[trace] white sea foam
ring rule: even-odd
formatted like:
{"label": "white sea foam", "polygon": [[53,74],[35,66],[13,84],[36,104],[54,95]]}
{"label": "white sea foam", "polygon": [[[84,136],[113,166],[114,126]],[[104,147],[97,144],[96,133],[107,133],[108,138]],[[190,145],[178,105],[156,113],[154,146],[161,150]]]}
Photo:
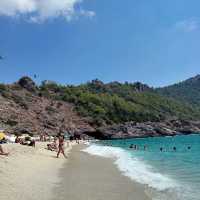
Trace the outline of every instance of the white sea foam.
{"label": "white sea foam", "polygon": [[149,165],[142,161],[137,158],[133,157],[129,152],[119,147],[109,147],[93,144],[87,148],[83,150],[83,151],[93,155],[110,158],[114,159],[114,163],[116,164],[118,168],[123,174],[124,175],[139,183],[143,184],[148,185],[148,186],[160,191],[167,190],[175,187],[179,185],[172,179],[165,175],[155,172],[155,170]]}

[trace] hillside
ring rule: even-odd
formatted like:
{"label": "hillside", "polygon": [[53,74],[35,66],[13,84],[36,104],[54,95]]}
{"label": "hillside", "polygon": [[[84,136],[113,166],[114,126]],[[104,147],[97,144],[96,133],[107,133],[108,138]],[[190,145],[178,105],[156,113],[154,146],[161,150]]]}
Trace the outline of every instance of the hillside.
{"label": "hillside", "polygon": [[37,134],[47,133],[53,135],[63,132],[68,131],[73,133],[75,131],[82,133],[86,131],[93,131],[94,129],[87,123],[85,119],[79,116],[73,111],[74,107],[73,105],[65,102],[58,101],[40,96],[39,89],[31,79],[24,77],[17,83],[10,85],[0,85],[0,128],[6,129],[7,132],[12,133],[18,134],[22,133],[33,134]]}
{"label": "hillside", "polygon": [[152,121],[163,121],[171,118],[184,119],[200,119],[200,114],[199,110],[196,110],[189,106],[174,100],[167,98],[155,93],[153,89],[147,86],[140,83],[129,84],[129,83],[122,84],[117,82],[114,82],[106,84],[98,80],[93,81],[77,86],[60,86],[55,83],[51,82],[43,82],[40,88],[40,92],[45,95],[54,99],[72,103],[75,107],[76,111],[82,116],[88,118],[90,122],[93,126],[101,126],[111,124],[116,124],[131,121],[141,122]]}
{"label": "hillside", "polygon": [[[173,135],[175,131],[184,130],[184,126],[188,131],[193,130],[197,131],[199,130],[194,123],[189,123],[186,121],[198,121],[200,118],[200,111],[184,103],[162,96],[146,85],[139,83],[123,83],[113,82],[105,84],[99,80],[95,80],[78,86],[66,85],[59,85],[51,81],[43,81],[41,85],[37,86],[29,77],[23,77],[16,83],[9,85],[0,84],[0,126],[4,128],[11,133],[18,133],[39,134],[46,132],[53,135],[67,131],[71,133],[77,132],[81,134],[86,133],[94,137],[102,129],[106,133],[106,127],[111,130],[113,125],[116,131],[116,135],[112,134],[115,139],[118,134],[120,138],[125,137],[143,136],[147,136],[152,133],[156,135],[168,133]],[[131,125],[129,133],[117,133],[118,127],[125,126],[124,130]],[[168,130],[168,126],[174,130]],[[127,125],[127,121],[132,123]]]}
{"label": "hillside", "polygon": [[199,107],[200,105],[200,75],[198,75],[196,76],[191,78],[177,84],[161,88],[158,88],[156,91],[160,94],[166,97],[169,97],[185,103],[190,104],[190,105]]}

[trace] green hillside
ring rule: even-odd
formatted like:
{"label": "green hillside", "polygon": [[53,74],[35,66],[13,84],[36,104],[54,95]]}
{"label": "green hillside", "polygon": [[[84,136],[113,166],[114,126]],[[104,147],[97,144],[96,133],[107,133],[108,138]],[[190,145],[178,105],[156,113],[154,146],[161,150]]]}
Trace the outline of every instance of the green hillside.
{"label": "green hillside", "polygon": [[82,116],[86,117],[90,122],[92,124],[96,126],[100,126],[108,124],[120,123],[130,121],[144,122],[145,121],[162,121],[166,119],[172,118],[187,119],[200,119],[200,111],[195,109],[190,106],[175,100],[162,96],[146,85],[139,83],[129,84],[131,83],[123,83],[114,82],[106,84],[98,80],[93,81],[77,86],[66,86],[58,85],[53,82],[44,81],[40,87],[40,95],[53,98],[58,100],[62,100],[74,104],[77,112]]}
{"label": "green hillside", "polygon": [[167,97],[170,97],[177,100],[191,105],[196,107],[200,107],[200,75],[198,75],[194,77],[182,82],[166,87],[157,89],[156,91],[160,94]]}

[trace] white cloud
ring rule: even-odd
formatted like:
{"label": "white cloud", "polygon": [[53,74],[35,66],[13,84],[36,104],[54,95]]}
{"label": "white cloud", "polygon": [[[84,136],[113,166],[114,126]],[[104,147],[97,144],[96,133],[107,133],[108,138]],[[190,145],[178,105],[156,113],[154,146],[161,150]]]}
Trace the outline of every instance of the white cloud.
{"label": "white cloud", "polygon": [[180,30],[182,30],[186,32],[192,32],[200,29],[200,20],[198,19],[188,19],[186,20],[180,21],[175,24],[175,27]]}
{"label": "white cloud", "polygon": [[83,0],[0,0],[0,15],[4,16],[13,17],[13,18],[18,17],[22,17],[31,22],[43,22],[47,20],[52,18],[63,17],[67,20],[71,20],[73,17],[78,16],[83,16],[92,17],[96,14],[92,11],[88,11],[81,9],[78,10],[74,7],[79,4],[81,4]]}

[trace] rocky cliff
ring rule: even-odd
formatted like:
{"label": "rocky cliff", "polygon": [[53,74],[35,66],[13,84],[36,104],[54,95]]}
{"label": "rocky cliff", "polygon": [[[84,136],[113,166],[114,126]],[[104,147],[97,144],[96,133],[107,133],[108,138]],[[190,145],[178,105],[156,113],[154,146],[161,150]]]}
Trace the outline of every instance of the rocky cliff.
{"label": "rocky cliff", "polygon": [[1,85],[0,90],[0,126],[8,132],[17,134],[21,133],[36,134],[47,133],[53,135],[63,132],[68,131],[73,133],[74,131],[81,133],[88,131],[95,131],[86,121],[83,117],[78,116],[76,112],[74,112],[74,107],[72,104],[61,101],[54,100],[41,96],[37,87],[31,79],[27,77],[24,77],[16,83],[11,85]]}
{"label": "rocky cliff", "polygon": [[135,138],[148,137],[167,136],[171,136],[183,134],[200,133],[200,122],[195,121],[173,120],[168,120],[170,121],[158,122],[147,122],[141,123],[133,122],[129,122],[121,124],[109,126],[98,128],[95,132],[91,133],[87,133],[90,135],[90,134],[94,136],[99,139],[118,139]]}

